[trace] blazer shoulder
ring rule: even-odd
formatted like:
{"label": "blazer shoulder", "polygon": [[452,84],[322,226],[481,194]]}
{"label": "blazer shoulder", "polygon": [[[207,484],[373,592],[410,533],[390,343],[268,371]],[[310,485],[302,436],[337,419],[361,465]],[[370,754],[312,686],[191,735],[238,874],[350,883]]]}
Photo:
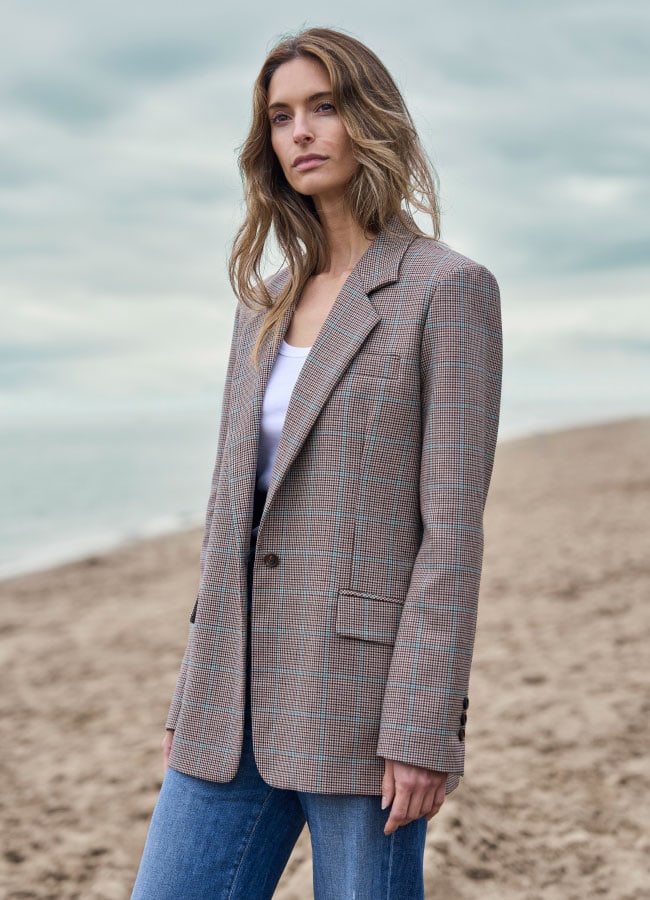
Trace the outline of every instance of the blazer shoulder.
{"label": "blazer shoulder", "polygon": [[[274,300],[281,291],[289,277],[290,271],[288,266],[285,266],[263,279],[263,285]],[[238,305],[241,309],[241,315],[244,315],[248,309],[249,313],[254,315],[260,311],[250,307],[239,299]]]}
{"label": "blazer shoulder", "polygon": [[496,277],[485,265],[454,249],[442,241],[418,236],[409,246],[405,254],[399,275],[412,283],[419,283],[434,292],[440,283],[456,273],[460,274],[464,270],[469,270],[497,285]]}
{"label": "blazer shoulder", "polygon": [[288,266],[285,266],[280,269],[268,277],[264,279],[264,284],[269,293],[274,299],[277,297],[289,278],[290,271]]}
{"label": "blazer shoulder", "polygon": [[[253,307],[238,299],[236,305],[234,323],[234,336],[237,336],[251,321],[263,318],[267,311],[266,307],[261,306]],[[289,275],[289,270],[286,266],[264,279],[264,284],[270,295],[275,301]]]}

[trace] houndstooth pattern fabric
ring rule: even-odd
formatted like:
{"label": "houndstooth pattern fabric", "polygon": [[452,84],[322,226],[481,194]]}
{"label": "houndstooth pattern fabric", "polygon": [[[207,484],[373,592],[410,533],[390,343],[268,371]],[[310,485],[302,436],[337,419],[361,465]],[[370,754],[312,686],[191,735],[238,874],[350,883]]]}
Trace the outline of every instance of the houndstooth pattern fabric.
{"label": "houndstooth pattern fabric", "polygon": [[[498,424],[502,362],[499,287],[488,269],[439,242],[415,236],[395,220],[370,245],[342,288],[304,364],[290,400],[258,534],[253,580],[251,693],[254,749],[261,777],[276,787],[323,793],[380,794],[385,757],[449,773],[447,792],[454,790],[463,771],[465,722],[483,550],[483,511],[491,475]],[[202,547],[200,586],[186,652],[166,725],[175,730],[170,762],[180,772],[215,781],[229,781],[237,772],[242,741],[245,696],[247,565],[262,397],[278,348],[292,315],[287,311],[277,335],[267,334],[257,372],[250,357],[264,314],[238,307],[224,393],[219,439]],[[277,296],[287,272],[280,272],[268,285]]]}

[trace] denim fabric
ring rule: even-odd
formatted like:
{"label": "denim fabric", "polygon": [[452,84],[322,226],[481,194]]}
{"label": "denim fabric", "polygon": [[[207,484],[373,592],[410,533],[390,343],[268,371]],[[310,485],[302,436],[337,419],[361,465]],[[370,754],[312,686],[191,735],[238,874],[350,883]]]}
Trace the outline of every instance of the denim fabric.
{"label": "denim fabric", "polygon": [[[154,813],[131,900],[264,900],[271,897],[306,821],[311,835],[315,900],[421,900],[424,896],[422,867],[427,821],[423,818],[404,826],[388,837],[382,832],[390,811],[381,811],[379,796],[314,794],[274,788],[263,782],[255,762],[252,740],[250,695],[247,689],[243,749],[238,773],[230,783],[217,783],[188,776],[168,768]],[[254,539],[249,559],[248,602],[250,616]],[[250,667],[250,646],[246,661]]]}

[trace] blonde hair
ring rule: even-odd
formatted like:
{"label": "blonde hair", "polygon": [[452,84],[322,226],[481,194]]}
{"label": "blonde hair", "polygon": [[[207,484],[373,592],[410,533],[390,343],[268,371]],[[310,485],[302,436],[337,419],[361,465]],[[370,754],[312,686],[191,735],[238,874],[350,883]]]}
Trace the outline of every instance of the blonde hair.
{"label": "blonde hair", "polygon": [[[236,296],[251,309],[268,309],[252,354],[256,366],[260,348],[267,332],[280,321],[299,296],[307,280],[328,265],[328,245],[312,197],[299,194],[288,184],[272,147],[268,108],[268,89],[273,74],[282,64],[297,58],[311,58],[322,64],[329,75],[335,107],[351,140],[358,167],[347,189],[351,213],[368,236],[377,235],[394,216],[409,230],[423,236],[409,215],[411,207],[431,215],[434,239],[439,237],[439,208],[434,171],[421,144],[410,115],[399,90],[385,66],[368,47],[345,33],[325,28],[311,28],[282,39],[269,53],[254,84],[252,125],[239,153],[239,165],[244,185],[246,216],[234,239],[229,264],[229,277]],[[260,271],[272,229],[288,268],[288,276],[276,299],[271,296]]]}

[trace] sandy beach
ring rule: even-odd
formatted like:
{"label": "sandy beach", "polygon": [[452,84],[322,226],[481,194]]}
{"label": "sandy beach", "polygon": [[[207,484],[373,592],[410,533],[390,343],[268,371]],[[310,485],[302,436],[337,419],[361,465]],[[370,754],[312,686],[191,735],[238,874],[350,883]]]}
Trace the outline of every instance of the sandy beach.
{"label": "sandy beach", "polygon": [[[429,826],[426,854],[427,898],[438,900],[590,900],[595,897],[634,900],[650,897],[650,674],[647,663],[650,632],[650,418],[542,435],[500,443],[486,518],[486,548],[467,737],[466,777]],[[129,895],[162,775],[159,747],[164,719],[185,642],[187,618],[196,594],[201,531],[197,529],[0,583],[0,638],[2,755],[0,896],[9,900],[125,900]],[[312,897],[308,834],[303,833],[276,893],[277,900],[307,900]]]}

